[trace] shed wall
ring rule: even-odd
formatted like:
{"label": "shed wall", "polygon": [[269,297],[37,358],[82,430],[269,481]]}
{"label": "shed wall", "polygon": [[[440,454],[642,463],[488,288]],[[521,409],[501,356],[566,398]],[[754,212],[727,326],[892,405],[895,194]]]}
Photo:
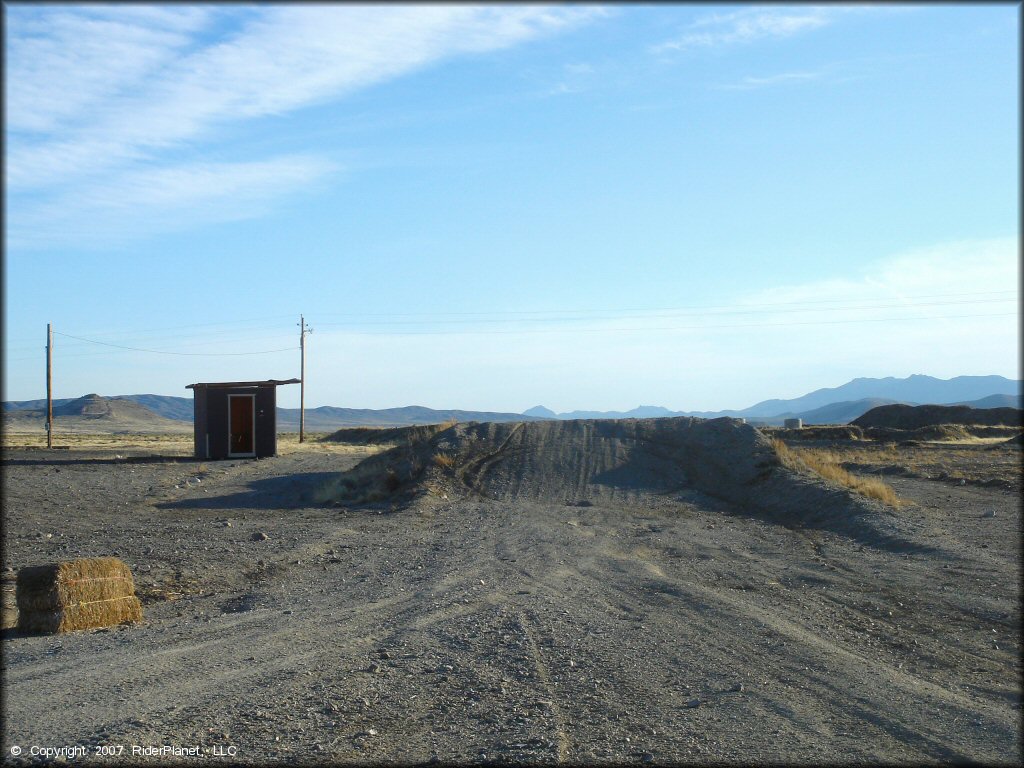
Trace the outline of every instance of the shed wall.
{"label": "shed wall", "polygon": [[210,458],[207,454],[206,442],[207,424],[207,391],[204,389],[196,389],[194,392],[194,455],[198,458]]}
{"label": "shed wall", "polygon": [[260,458],[276,456],[277,446],[276,415],[276,385],[242,387],[200,387],[194,389],[194,451],[197,458],[217,460],[229,458],[229,395],[255,395],[254,443],[255,457]]}

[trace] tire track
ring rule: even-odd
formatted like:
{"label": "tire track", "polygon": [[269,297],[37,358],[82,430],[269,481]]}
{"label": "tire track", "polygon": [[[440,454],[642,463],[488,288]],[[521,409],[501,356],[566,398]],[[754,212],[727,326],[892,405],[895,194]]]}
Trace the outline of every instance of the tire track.
{"label": "tire track", "polygon": [[558,762],[562,763],[566,762],[571,746],[571,741],[565,725],[566,719],[557,702],[554,689],[549,672],[541,654],[534,629],[533,623],[527,611],[521,611],[516,614],[517,622],[527,638],[534,667],[548,697],[555,722],[556,741]]}

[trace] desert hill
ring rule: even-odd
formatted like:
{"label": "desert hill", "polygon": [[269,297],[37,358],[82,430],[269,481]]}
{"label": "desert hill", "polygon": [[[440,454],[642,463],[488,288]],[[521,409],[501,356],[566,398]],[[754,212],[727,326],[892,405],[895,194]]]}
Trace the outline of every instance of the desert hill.
{"label": "desert hill", "polygon": [[[56,431],[67,432],[106,433],[131,432],[169,432],[186,433],[191,431],[191,423],[162,417],[137,402],[121,398],[106,398],[96,394],[89,394],[80,398],[55,402],[53,413]],[[31,409],[15,409],[4,411],[3,423],[5,431],[30,432],[45,432],[46,413],[44,400],[43,407]]]}

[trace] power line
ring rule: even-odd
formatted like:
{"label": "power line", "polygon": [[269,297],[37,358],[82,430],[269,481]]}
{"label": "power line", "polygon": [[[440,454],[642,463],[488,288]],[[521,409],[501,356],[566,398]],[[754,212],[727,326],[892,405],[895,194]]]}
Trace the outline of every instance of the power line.
{"label": "power line", "polygon": [[[843,307],[798,307],[790,309],[732,309],[716,312],[714,316],[739,315],[787,314],[803,312],[837,312],[882,309],[909,309],[923,307],[981,304],[991,305],[997,303],[1015,302],[1017,299],[988,299],[945,302],[928,302],[884,304],[872,304]],[[349,322],[321,323],[321,325],[336,327],[397,325],[495,323],[523,322],[528,323],[598,319],[581,317],[574,318],[526,317],[514,318],[446,319],[419,321],[415,320],[373,321],[364,322],[354,321]],[[657,314],[633,315],[619,315],[610,319],[621,320],[692,316],[706,310],[691,309]]]}
{"label": "power line", "polygon": [[[133,329],[138,333],[148,333],[154,331],[164,331],[194,328],[209,328],[232,325],[245,324],[249,327],[268,327],[279,326],[279,323],[270,322],[293,316],[291,315],[277,315],[273,316],[266,316],[258,318],[242,319],[212,323],[198,323],[170,326],[163,326],[145,329]],[[85,331],[91,336],[98,336],[124,333],[123,328],[109,331]],[[255,326],[251,323],[262,323],[263,325]]]}
{"label": "power line", "polygon": [[248,352],[228,352],[210,353],[180,352],[139,348],[95,340],[54,331],[55,334],[85,342],[121,349],[142,352],[180,356],[213,356],[217,357],[230,356],[238,356],[268,354],[295,350],[294,346],[280,349]]}
{"label": "power line", "polygon": [[[737,304],[728,305],[694,305],[671,307],[640,307],[581,309],[510,310],[471,311],[463,312],[388,312],[376,313],[362,312],[340,313],[319,313],[325,317],[443,317],[501,315],[586,314],[632,312],[681,312],[694,311],[703,312],[716,309],[734,310]],[[775,308],[808,305],[847,303],[861,301],[861,299],[811,299],[783,302],[769,302],[746,305],[747,309],[764,308],[757,311],[771,311]],[[969,296],[992,296],[1000,294],[1017,294],[1016,290],[1005,289],[997,291],[981,291],[903,296],[894,297],[893,300],[906,300],[940,298],[951,298]],[[978,299],[968,303],[992,301],[990,299]]]}
{"label": "power line", "polygon": [[749,323],[659,326],[642,326],[619,328],[537,328],[506,330],[453,330],[431,331],[359,331],[362,335],[381,336],[461,335],[503,335],[553,333],[600,333],[623,332],[643,332],[693,329],[697,330],[714,329],[781,327],[807,325],[840,324],[851,324],[867,322],[895,322],[925,320],[932,321],[947,319],[990,317],[1004,317],[1017,316],[1016,312],[1010,313],[998,313],[905,317],[865,318],[834,320],[799,321],[776,323]]}

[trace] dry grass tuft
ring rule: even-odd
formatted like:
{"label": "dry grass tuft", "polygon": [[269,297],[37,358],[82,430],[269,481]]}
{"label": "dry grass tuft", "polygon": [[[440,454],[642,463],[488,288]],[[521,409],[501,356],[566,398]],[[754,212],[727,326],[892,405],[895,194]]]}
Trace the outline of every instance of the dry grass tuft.
{"label": "dry grass tuft", "polygon": [[440,452],[434,455],[433,461],[436,466],[443,469],[450,469],[455,466],[456,460],[454,455],[446,453]]}
{"label": "dry grass tuft", "polygon": [[780,440],[772,438],[771,443],[783,466],[796,471],[810,471],[830,482],[848,488],[856,493],[876,500],[895,508],[903,506],[905,502],[897,495],[891,486],[877,479],[857,477],[843,468],[838,457],[831,451],[813,448],[792,449]]}

